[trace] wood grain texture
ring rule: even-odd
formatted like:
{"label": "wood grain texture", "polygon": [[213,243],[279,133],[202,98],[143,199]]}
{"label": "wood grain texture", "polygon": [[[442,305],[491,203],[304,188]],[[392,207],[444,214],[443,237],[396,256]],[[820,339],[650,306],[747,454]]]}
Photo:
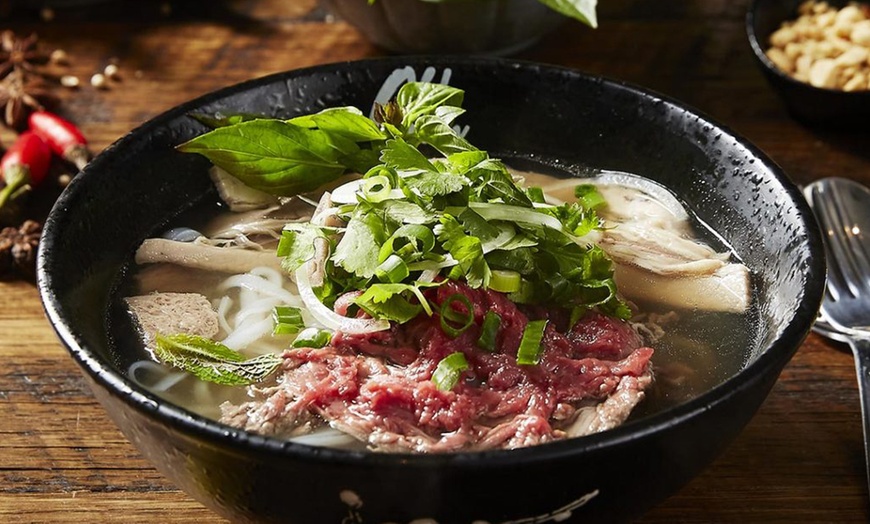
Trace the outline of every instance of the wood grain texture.
{"label": "wood grain texture", "polygon": [[[78,91],[63,91],[62,113],[79,124],[97,152],[148,119],[181,102],[230,84],[277,71],[382,54],[346,23],[328,21],[316,0],[250,0],[173,2],[170,15],[162,11],[163,2],[114,2],[92,8],[56,9],[51,23],[40,19],[37,12],[0,5],[0,26],[22,34],[36,30],[47,46],[65,49],[72,59],[67,71],[86,81]],[[75,364],[58,342],[44,315],[34,285],[20,282],[0,283],[0,522],[223,522],[156,472],[122,436],[92,397]],[[518,58],[560,65],[640,84],[690,104],[750,139],[782,166],[795,181],[803,184],[824,176],[847,176],[870,183],[870,136],[821,131],[803,126],[791,119],[754,64],[742,27],[748,0],[605,0],[600,7],[601,28],[595,31],[570,21]],[[870,509],[864,475],[861,424],[853,360],[844,348],[811,334],[786,369],[756,418],[714,464],[681,491],[642,518],[643,523],[699,522],[868,522]],[[112,60],[121,66],[121,79],[106,90],[93,89],[86,80]],[[8,144],[9,132],[0,132],[0,140]]]}

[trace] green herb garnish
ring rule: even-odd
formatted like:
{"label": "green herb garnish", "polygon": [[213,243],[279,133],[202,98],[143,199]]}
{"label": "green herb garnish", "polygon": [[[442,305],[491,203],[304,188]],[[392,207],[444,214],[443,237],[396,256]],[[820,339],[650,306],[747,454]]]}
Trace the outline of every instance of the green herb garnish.
{"label": "green herb garnish", "polygon": [[278,335],[282,335],[295,334],[304,328],[304,321],[302,317],[301,309],[289,306],[276,306],[273,310],[272,316],[274,325],[273,334]]}
{"label": "green herb garnish", "polygon": [[477,346],[489,352],[493,352],[495,349],[497,336],[501,326],[501,317],[496,313],[488,310],[484,317],[483,323],[481,327],[481,333],[479,338],[477,341]]}
{"label": "green herb garnish", "polygon": [[432,381],[438,390],[445,391],[449,391],[453,389],[458,382],[463,371],[467,370],[469,366],[464,354],[461,352],[454,352],[443,359],[439,362],[432,376]]}
{"label": "green herb garnish", "polygon": [[[452,295],[446,299],[442,305],[440,312],[440,324],[443,331],[452,337],[457,337],[471,326],[474,320],[474,316],[472,304],[466,296],[457,293]],[[454,306],[455,304],[463,307],[465,311],[458,311]]]}
{"label": "green herb garnish", "polygon": [[528,322],[524,330],[518,351],[516,361],[518,365],[535,365],[539,364],[543,349],[542,342],[544,331],[547,324],[547,320],[537,320]]}
{"label": "green herb garnish", "polygon": [[160,361],[188,372],[202,380],[229,386],[243,386],[261,382],[276,371],[282,359],[279,355],[266,354],[246,360],[242,354],[221,344],[200,336],[187,334],[159,335],[155,338],[154,353]]}
{"label": "green herb garnish", "polygon": [[[314,239],[325,238],[329,247],[324,284],[313,291],[321,302],[331,306],[339,295],[352,291],[365,291],[353,302],[375,319],[405,322],[422,313],[433,314],[421,290],[445,279],[462,280],[473,288],[488,288],[508,294],[515,303],[554,304],[581,312],[591,308],[626,319],[631,313],[617,296],[611,260],[592,242],[600,221],[594,210],[602,204],[601,196],[593,186],[578,184],[578,202],[561,205],[548,205],[541,190],[521,188],[501,161],[480,150],[453,129],[453,121],[462,115],[463,91],[449,86],[429,83],[407,83],[390,103],[376,107],[374,121],[364,117],[358,109],[343,107],[286,120],[248,119],[221,127],[179,146],[180,151],[199,152],[250,186],[284,196],[313,189],[353,170],[364,174],[352,201],[343,200],[336,210],[345,227],[329,228],[306,224],[288,224],[277,248],[285,269],[292,272],[314,256]],[[466,324],[447,319],[448,332]]]}
{"label": "green herb garnish", "polygon": [[311,327],[313,328],[306,328],[299,333],[292,345],[295,348],[322,348],[329,344],[332,338],[333,334],[330,330],[324,330]]}

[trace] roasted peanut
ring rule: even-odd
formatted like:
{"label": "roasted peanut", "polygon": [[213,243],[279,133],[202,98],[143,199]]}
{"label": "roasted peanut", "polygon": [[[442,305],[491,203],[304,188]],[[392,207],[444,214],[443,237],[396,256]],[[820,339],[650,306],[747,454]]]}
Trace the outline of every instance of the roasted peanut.
{"label": "roasted peanut", "polygon": [[766,50],[767,57],[780,70],[798,80],[822,88],[852,91],[869,89],[870,77],[870,5],[862,3],[853,3],[838,9],[825,2],[809,0],[801,4],[798,9],[799,16],[794,20],[785,22],[770,37],[770,48]]}

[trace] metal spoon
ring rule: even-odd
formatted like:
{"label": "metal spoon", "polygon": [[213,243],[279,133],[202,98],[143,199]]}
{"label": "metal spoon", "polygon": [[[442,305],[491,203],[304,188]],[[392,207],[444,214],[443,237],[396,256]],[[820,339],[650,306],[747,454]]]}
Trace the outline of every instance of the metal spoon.
{"label": "metal spoon", "polygon": [[826,292],[820,314],[833,330],[846,338],[855,358],[864,430],[865,456],[868,482],[870,486],[870,389],[870,242],[867,237],[870,232],[870,189],[851,180],[840,178],[826,178],[808,185],[804,190],[804,194],[815,213],[822,230],[825,245],[828,268]]}

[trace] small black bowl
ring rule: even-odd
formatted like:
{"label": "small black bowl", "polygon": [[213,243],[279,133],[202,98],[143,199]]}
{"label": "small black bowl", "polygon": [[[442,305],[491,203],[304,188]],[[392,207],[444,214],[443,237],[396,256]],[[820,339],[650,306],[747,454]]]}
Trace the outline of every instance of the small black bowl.
{"label": "small black bowl", "polygon": [[[797,188],[762,152],[726,128],[666,97],[629,85],[593,77],[568,69],[495,59],[400,57],[321,66],[274,75],[228,88],[189,102],[153,119],[105,150],[67,187],[47,220],[38,260],[38,285],[47,315],[101,403],[131,442],[164,474],[193,497],[235,522],[332,523],[342,522],[401,523],[427,518],[442,524],[522,522],[611,522],[633,518],[676,491],[709,464],[749,421],[808,332],[820,305],[825,273],[821,237],[811,213]],[[216,201],[203,157],[176,152],[174,146],[205,131],[188,113],[258,113],[287,118],[333,106],[353,105],[367,111],[387,78],[396,81],[427,76],[466,90],[464,124],[469,126],[469,140],[499,157],[520,153],[527,158],[557,158],[565,165],[633,172],[665,184],[732,246],[752,272],[758,326],[745,363],[719,384],[691,400],[599,434],[522,449],[435,455],[376,453],[319,448],[248,433],[196,415],[143,389],[128,378],[117,357],[133,347],[113,345],[108,316],[115,288],[138,245],[194,203]]]}
{"label": "small black bowl", "polygon": [[[749,8],[746,19],[746,27],[749,43],[760,68],[771,85],[781,97],[791,115],[805,124],[829,128],[850,129],[867,129],[867,124],[870,119],[870,90],[847,92],[840,90],[820,88],[793,78],[775,66],[765,53],[769,46],[769,36],[785,22],[796,19],[798,15],[798,8],[805,0],[754,0]],[[851,3],[847,0],[830,0],[829,4],[836,7],[841,7]]]}

